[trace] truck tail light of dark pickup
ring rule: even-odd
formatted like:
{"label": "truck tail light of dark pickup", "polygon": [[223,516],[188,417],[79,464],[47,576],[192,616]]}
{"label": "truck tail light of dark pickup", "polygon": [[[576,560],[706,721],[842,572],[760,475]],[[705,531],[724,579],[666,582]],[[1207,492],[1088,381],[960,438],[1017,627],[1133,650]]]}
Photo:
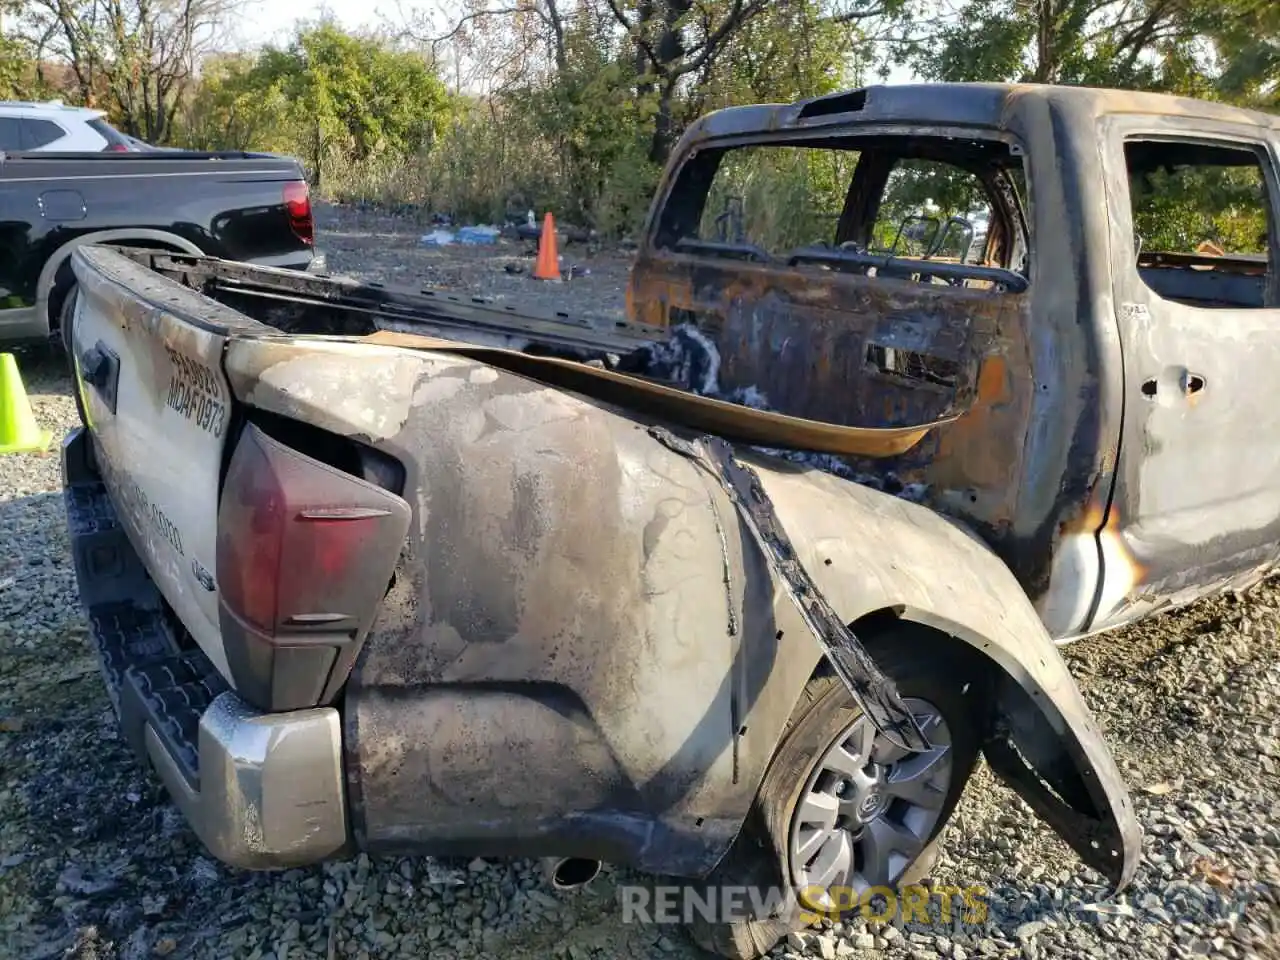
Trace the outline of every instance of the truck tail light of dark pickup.
{"label": "truck tail light of dark pickup", "polygon": [[292,232],[306,245],[314,245],[314,222],[308,184],[304,181],[293,181],[285,184],[283,190],[284,204]]}
{"label": "truck tail light of dark pickup", "polygon": [[328,698],[344,680],[355,656],[357,639],[367,630],[387,589],[409,525],[409,505],[393,492],[293,449],[252,423],[246,426],[232,454],[217,516],[217,581],[220,592],[219,617],[229,665],[238,690],[245,699],[266,711],[310,707]]}

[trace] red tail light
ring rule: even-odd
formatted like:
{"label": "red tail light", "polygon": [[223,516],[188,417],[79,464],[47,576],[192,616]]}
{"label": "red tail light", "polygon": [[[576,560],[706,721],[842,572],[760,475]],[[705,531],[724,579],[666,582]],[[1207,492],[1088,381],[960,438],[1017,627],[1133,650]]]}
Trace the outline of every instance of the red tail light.
{"label": "red tail light", "polygon": [[285,184],[283,191],[283,201],[292,232],[307,245],[314,244],[314,224],[308,184],[304,181],[293,181]]}
{"label": "red tail light", "polygon": [[130,152],[128,146],[122,143],[111,143],[105,148],[103,152]]}
{"label": "red tail light", "polygon": [[[388,491],[301,454],[248,425],[231,460],[219,508],[216,559],[222,631],[234,680],[242,696],[264,709],[290,709],[315,703],[336,660],[365,633],[387,588],[409,526],[409,504]],[[297,655],[280,655],[298,649]]]}

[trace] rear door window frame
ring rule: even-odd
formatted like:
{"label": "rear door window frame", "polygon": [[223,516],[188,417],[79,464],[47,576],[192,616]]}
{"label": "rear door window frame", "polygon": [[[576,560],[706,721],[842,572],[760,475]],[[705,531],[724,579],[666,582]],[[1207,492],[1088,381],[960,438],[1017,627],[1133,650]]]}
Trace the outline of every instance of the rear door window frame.
{"label": "rear door window frame", "polygon": [[[854,141],[858,139],[890,137],[975,140],[1005,144],[1021,164],[1021,179],[1026,195],[1017,198],[1022,207],[1021,216],[1029,247],[1021,287],[1024,291],[1034,284],[1036,260],[1033,219],[1034,187],[1026,159],[1026,151],[1020,139],[1010,131],[971,126],[931,127],[923,135],[919,128],[893,123],[862,123],[838,130],[828,126],[818,130],[790,130],[769,134],[755,133],[712,138],[688,151],[669,178],[657,213],[647,231],[646,244],[655,253],[666,256],[700,258],[696,251],[682,250],[673,238],[671,215],[681,205],[680,188],[698,187],[682,181],[702,153],[752,146],[809,146],[820,150],[824,141]],[[710,182],[701,203],[705,203],[711,188]]]}

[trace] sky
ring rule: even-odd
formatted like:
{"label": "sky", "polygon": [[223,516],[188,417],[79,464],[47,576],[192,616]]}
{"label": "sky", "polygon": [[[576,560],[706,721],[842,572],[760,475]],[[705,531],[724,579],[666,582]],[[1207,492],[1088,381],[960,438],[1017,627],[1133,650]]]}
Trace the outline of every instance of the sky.
{"label": "sky", "polygon": [[397,10],[395,0],[296,0],[292,3],[285,3],[278,0],[253,0],[245,8],[244,16],[237,26],[238,39],[248,45],[256,45],[287,40],[291,32],[294,22],[300,19],[316,19],[326,10],[343,26],[349,29],[377,26],[380,12],[392,18],[396,18]]}
{"label": "sky", "polygon": [[[253,47],[272,42],[279,43],[288,42],[295,21],[302,19],[315,19],[328,12],[341,26],[350,29],[376,27],[388,20],[394,23],[403,23],[403,12],[414,9],[415,0],[296,0],[292,3],[285,3],[278,0],[250,0],[236,29],[238,47]],[[895,66],[888,78],[888,83],[905,83],[915,79],[910,70]]]}

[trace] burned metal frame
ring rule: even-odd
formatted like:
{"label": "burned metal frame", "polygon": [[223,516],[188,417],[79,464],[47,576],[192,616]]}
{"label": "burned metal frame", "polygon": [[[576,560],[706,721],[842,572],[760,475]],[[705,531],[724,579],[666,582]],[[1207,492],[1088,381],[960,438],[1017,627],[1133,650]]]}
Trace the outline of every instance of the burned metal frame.
{"label": "burned metal frame", "polygon": [[[1007,488],[1008,471],[1018,469],[1021,459],[1017,425],[1028,416],[1031,399],[1011,385],[1031,376],[1028,326],[1033,295],[1024,278],[1033,278],[1029,220],[1007,167],[1020,166],[1025,183],[1034,182],[1020,134],[990,126],[908,125],[871,121],[800,131],[772,129],[720,137],[692,138],[668,170],[666,192],[656,205],[633,275],[630,296],[634,318],[654,327],[680,322],[699,322],[718,340],[722,391],[757,385],[775,408],[803,416],[867,427],[899,426],[963,414],[947,431],[933,431],[916,450],[885,464],[851,460],[850,470],[897,491],[915,485],[952,487],[970,509],[960,511],[993,540],[1004,538],[1016,510],[1016,492]],[[697,215],[717,163],[698,164],[702,155],[749,144],[832,145],[862,150],[838,226],[839,236],[866,241],[892,168],[904,157],[937,160],[977,175],[993,210],[987,250],[1019,273],[966,265],[965,276],[1007,284],[1005,292],[894,280],[892,276],[915,273],[949,274],[952,264],[844,253],[842,269],[800,269],[789,263],[747,264],[671,251],[669,244]],[[912,377],[911,369],[947,371],[946,379]],[[884,362],[887,350],[907,359],[907,369]],[[950,463],[942,464],[938,448],[945,447]],[[974,478],[992,491],[975,489]]]}
{"label": "burned metal frame", "polygon": [[650,435],[666,446],[695,462],[714,476],[731,499],[758,546],[838,676],[878,730],[897,746],[919,753],[931,746],[890,678],[881,671],[852,630],[835,613],[798,558],[754,469],[735,460],[732,447],[721,438],[706,435],[690,441],[677,436],[668,429],[654,426],[649,429]]}

